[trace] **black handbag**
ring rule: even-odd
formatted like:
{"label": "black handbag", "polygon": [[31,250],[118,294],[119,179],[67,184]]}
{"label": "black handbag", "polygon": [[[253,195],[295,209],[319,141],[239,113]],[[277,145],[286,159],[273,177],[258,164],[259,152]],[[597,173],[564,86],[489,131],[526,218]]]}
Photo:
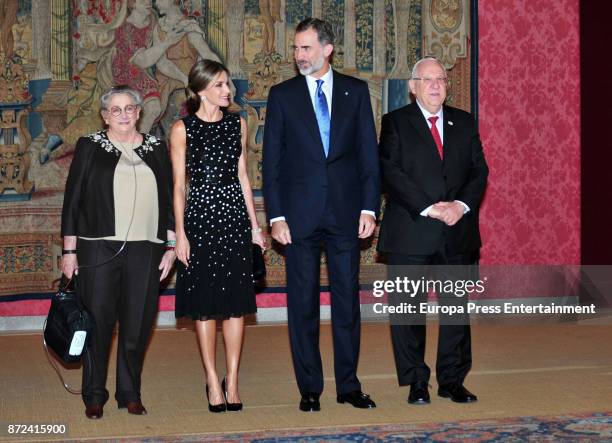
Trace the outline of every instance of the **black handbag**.
{"label": "black handbag", "polygon": [[255,283],[259,282],[265,278],[266,274],[266,267],[262,249],[258,244],[253,244],[253,282]]}
{"label": "black handbag", "polygon": [[44,328],[44,346],[51,348],[64,363],[72,363],[80,361],[83,353],[89,343],[94,327],[94,319],[81,303],[76,290],[76,276],[69,280],[62,274],[58,290],[52,297],[51,304]]}

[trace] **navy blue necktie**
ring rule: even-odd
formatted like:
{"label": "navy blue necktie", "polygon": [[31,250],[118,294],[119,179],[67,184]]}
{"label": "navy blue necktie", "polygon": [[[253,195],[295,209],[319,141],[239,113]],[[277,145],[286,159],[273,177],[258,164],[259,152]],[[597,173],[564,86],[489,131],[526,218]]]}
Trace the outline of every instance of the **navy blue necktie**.
{"label": "navy blue necktie", "polygon": [[323,80],[316,80],[317,85],[315,101],[315,111],[317,120],[322,143],[324,148],[325,157],[327,157],[329,152],[330,121],[329,110],[325,94],[322,89]]}

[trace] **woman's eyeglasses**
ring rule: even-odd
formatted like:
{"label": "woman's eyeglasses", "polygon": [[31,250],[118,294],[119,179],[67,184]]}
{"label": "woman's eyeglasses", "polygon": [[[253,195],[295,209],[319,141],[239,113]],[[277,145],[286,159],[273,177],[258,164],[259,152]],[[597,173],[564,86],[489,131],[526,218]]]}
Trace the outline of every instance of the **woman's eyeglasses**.
{"label": "woman's eyeglasses", "polygon": [[138,105],[128,104],[130,105],[126,105],[123,109],[121,107],[115,106],[114,106],[107,110],[112,116],[116,118],[120,116],[121,116],[122,112],[124,112],[128,115],[133,115],[138,110],[139,106]]}

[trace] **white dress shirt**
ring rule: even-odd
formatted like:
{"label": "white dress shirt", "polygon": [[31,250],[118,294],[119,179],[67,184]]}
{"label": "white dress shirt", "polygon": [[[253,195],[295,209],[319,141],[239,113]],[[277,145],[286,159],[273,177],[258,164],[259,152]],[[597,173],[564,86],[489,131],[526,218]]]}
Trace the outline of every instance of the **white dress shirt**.
{"label": "white dress shirt", "polygon": [[432,125],[428,118],[434,117],[438,117],[438,120],[436,122],[436,128],[437,128],[443,145],[444,141],[444,137],[443,118],[443,108],[441,107],[437,113],[433,114],[424,108],[417,100],[417,105],[418,105],[426,120],[429,128],[431,130]]}
{"label": "white dress shirt", "polygon": [[[333,71],[331,68],[319,79],[324,81],[321,87],[325,95],[328,107],[329,116],[331,121],[332,102],[333,82]],[[313,108],[316,109],[316,100],[317,78],[311,75],[305,76]]]}
{"label": "white dress shirt", "polygon": [[[428,118],[432,117],[438,117],[436,123],[436,127],[440,136],[441,142],[444,143],[444,135],[443,112],[443,107],[440,108],[437,113],[433,114],[431,113],[420,104],[418,100],[416,102],[420,109],[423,114],[429,128],[431,131],[432,125]],[[420,215],[426,217],[428,216],[429,212],[433,205],[431,205],[421,211]],[[459,200],[455,200],[463,205],[464,209],[464,214],[470,211],[470,208],[463,202]]]}

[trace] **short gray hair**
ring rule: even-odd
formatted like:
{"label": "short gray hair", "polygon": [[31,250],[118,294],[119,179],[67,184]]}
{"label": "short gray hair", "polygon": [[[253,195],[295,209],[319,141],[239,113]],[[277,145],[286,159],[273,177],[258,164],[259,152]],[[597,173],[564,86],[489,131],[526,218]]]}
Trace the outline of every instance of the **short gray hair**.
{"label": "short gray hair", "polygon": [[104,110],[108,110],[109,103],[114,95],[124,94],[129,96],[132,100],[134,105],[141,107],[142,105],[142,97],[140,93],[134,89],[126,85],[119,85],[113,87],[104,93],[100,98],[100,107]]}
{"label": "short gray hair", "polygon": [[444,66],[437,58],[433,57],[426,57],[419,59],[414,65],[411,74],[411,79],[417,78],[419,77],[418,70],[420,65],[424,62],[429,61],[433,61],[437,63],[444,71],[446,74],[446,69]]}

